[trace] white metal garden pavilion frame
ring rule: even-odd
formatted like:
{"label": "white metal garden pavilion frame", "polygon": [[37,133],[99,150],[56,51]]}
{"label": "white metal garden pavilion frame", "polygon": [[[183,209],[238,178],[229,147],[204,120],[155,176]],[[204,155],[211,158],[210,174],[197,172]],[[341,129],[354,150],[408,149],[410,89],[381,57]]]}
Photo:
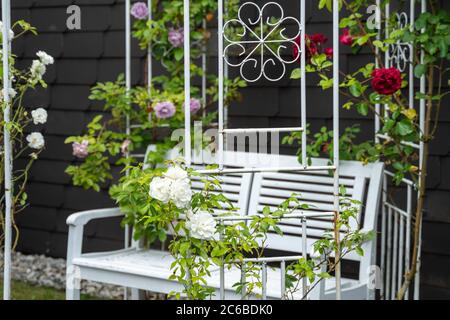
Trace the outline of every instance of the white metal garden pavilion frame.
{"label": "white metal garden pavilion frame", "polygon": [[[339,133],[339,84],[336,80],[333,87],[333,122],[334,142],[334,157],[332,165],[318,166],[308,166],[306,150],[306,76],[305,69],[306,61],[304,41],[301,41],[299,52],[300,67],[302,71],[300,84],[301,112],[301,122],[299,127],[279,128],[258,128],[226,129],[227,113],[224,107],[224,93],[226,89],[224,81],[228,74],[228,66],[225,62],[226,58],[226,50],[224,46],[224,15],[225,11],[224,4],[225,0],[218,0],[218,52],[219,56],[218,69],[219,82],[218,117],[218,162],[219,168],[215,170],[204,170],[199,172],[206,174],[218,174],[223,175],[235,173],[258,172],[289,172],[330,170],[334,171],[334,214],[339,215],[339,154],[338,149]],[[297,131],[302,132],[302,164],[296,167],[255,167],[239,169],[223,169],[223,159],[226,135],[231,133],[286,132]],[[190,47],[190,0],[184,0],[184,50],[185,106],[189,105],[191,82],[190,66],[191,62]],[[126,23],[126,88],[131,90],[131,23],[130,19],[131,1],[127,0],[125,5]],[[333,0],[333,38],[334,62],[333,73],[335,78],[339,76],[339,23],[338,0]],[[185,121],[184,154],[186,165],[190,166],[192,161],[191,156],[192,148],[191,143],[191,119],[190,108],[185,108]],[[303,40],[306,34],[305,25],[305,2],[301,1],[300,10],[299,35]],[[150,44],[147,54],[147,62],[148,86],[150,90],[152,75],[152,55]],[[336,268],[336,298],[341,299],[341,277],[340,262]],[[202,101],[206,102],[206,76],[202,75]],[[202,69],[206,70],[206,52],[202,52]],[[125,247],[129,247],[129,231],[126,227],[125,236]],[[222,267],[221,274],[221,297],[224,293],[223,278],[224,271]],[[288,261],[293,257],[279,257],[278,260]],[[127,134],[133,125],[127,120]],[[148,7],[152,8],[152,0],[148,0]],[[143,154],[136,154],[135,157],[143,157]],[[151,8],[148,19],[152,18]],[[253,3],[244,1],[244,5]],[[261,15],[261,26],[263,20]]]}
{"label": "white metal garden pavilion frame", "polygon": [[[381,266],[382,278],[380,291],[382,299],[395,299],[396,290],[401,286],[405,272],[409,269],[411,262],[411,237],[414,194],[417,190],[415,183],[408,179],[403,179],[402,184],[406,185],[406,210],[389,201],[387,197],[390,187],[388,183],[393,174],[386,169],[383,187],[381,237]],[[224,51],[223,30],[224,24],[223,17],[225,0],[218,0],[218,29],[220,33],[218,39],[218,51],[222,59],[219,59],[219,137],[219,170],[210,173],[253,172],[279,170],[307,170],[312,168],[306,166],[297,168],[250,168],[235,170],[223,170],[220,161],[224,148],[224,137],[227,133],[264,132],[277,132],[290,131],[298,129],[302,130],[302,141],[306,141],[306,109],[306,78],[304,73],[305,55],[300,54],[300,66],[302,71],[300,88],[301,94],[301,123],[299,128],[234,129],[226,129],[227,118],[227,110],[223,105],[224,79],[228,74],[228,64],[223,62],[226,58]],[[412,62],[414,48],[409,44],[397,42],[385,54],[385,67],[395,66],[403,73],[408,67],[408,91],[410,108],[414,108],[414,78]],[[339,14],[337,9],[337,1],[333,0],[333,7],[333,72],[334,78],[338,77],[339,67]],[[333,132],[339,132],[339,84],[335,80],[333,87]],[[130,80],[130,39],[131,35],[130,22],[130,4],[128,0],[126,11],[127,26],[126,30],[127,52],[127,85],[131,89]],[[416,12],[415,0],[409,0],[409,15],[405,12],[396,13],[399,25],[403,26],[414,21]],[[186,162],[190,164],[191,146],[189,142],[191,125],[189,108],[185,110],[185,138]],[[189,0],[184,0],[184,7],[184,41],[184,51],[189,53],[189,20]],[[334,169],[336,204],[338,210],[339,165],[339,155],[334,148],[334,165],[329,168],[317,168],[320,169]],[[190,101],[190,54],[185,54],[185,101]],[[420,277],[420,250],[419,248],[418,266],[414,284],[413,296],[415,300],[419,299]],[[304,39],[306,32],[304,27],[305,9],[304,1],[301,1],[300,13],[301,39]],[[425,101],[421,99],[419,107],[419,122],[421,133],[424,128]],[[379,133],[381,121],[377,114],[375,120],[375,137],[376,141],[390,138]],[[150,88],[152,76],[151,49],[148,49],[148,84]],[[423,142],[417,144],[408,144],[419,151],[419,168],[423,160]],[[206,79],[203,75],[202,82],[202,101],[206,102]],[[390,35],[387,21],[383,32],[379,29],[379,37]],[[425,93],[425,77],[420,78],[420,91]],[[303,143],[302,163],[306,165],[306,149]],[[202,53],[202,68],[206,68],[206,52]],[[421,0],[421,12],[426,12],[426,0]],[[385,17],[390,18],[390,8],[389,3],[385,9]],[[388,112],[385,106],[378,105],[376,110],[378,114],[384,109]],[[301,42],[300,53],[305,52],[304,42]],[[334,146],[338,145],[337,140],[338,135],[334,134]],[[409,299],[410,295],[409,290],[405,294],[405,299]],[[380,8],[380,0],[375,0],[375,4]],[[152,7],[152,0],[148,0],[148,7]],[[377,19],[381,18],[381,12],[377,11]],[[339,283],[340,274],[339,269],[336,278]],[[379,67],[377,59],[374,64]],[[151,20],[151,9],[149,18]],[[421,55],[423,60],[423,51]]]}
{"label": "white metal garden pavilion frame", "polygon": [[[407,187],[407,211],[403,210],[388,202],[386,198],[383,199],[382,232],[382,269],[387,270],[386,281],[382,290],[386,299],[392,297],[396,283],[401,283],[403,266],[408,269],[410,261],[409,254],[404,254],[396,243],[402,244],[402,239],[398,240],[398,222],[401,231],[406,218],[406,235],[405,252],[409,253],[413,194],[414,183],[408,180],[404,180]],[[2,0],[3,42],[3,96],[5,104],[4,115],[5,188],[5,236],[4,259],[4,299],[8,301],[11,297],[10,283],[11,277],[11,259],[12,183],[12,153],[8,125],[10,121],[10,97],[8,93],[11,86],[9,63],[8,58],[11,51],[11,41],[9,33],[11,25],[11,17],[10,0]],[[334,170],[334,176],[335,212],[339,215],[339,154],[338,150],[339,128],[339,82],[334,80],[333,94],[334,165],[328,166],[311,168],[306,165],[306,129],[306,98],[305,94],[301,94],[301,106],[302,150],[302,165],[297,168],[247,168],[239,172],[281,171]],[[221,161],[224,149],[224,137],[228,132],[225,126],[226,122],[226,111],[223,104],[224,78],[228,72],[223,59],[219,59],[219,157],[219,170],[208,172],[225,174],[237,171],[223,169]],[[190,64],[191,60],[189,52],[189,0],[184,0],[184,48],[186,53],[184,58],[185,68],[185,102],[189,106],[190,96]],[[334,78],[339,78],[339,23],[338,0],[333,0],[333,70]],[[131,89],[131,41],[130,0],[126,0],[126,87]],[[186,163],[191,164],[190,126],[190,109],[185,107],[185,147]],[[219,30],[220,34],[218,43],[219,55],[224,53],[224,44],[222,34],[224,24],[223,17],[223,8],[224,0],[218,0],[219,8]],[[300,61],[302,73],[300,89],[302,93],[306,93],[304,41],[301,41],[300,56]],[[301,29],[301,40],[305,37],[305,2],[301,1],[300,19]],[[424,128],[424,120],[425,106],[423,99],[420,103],[420,129]],[[152,75],[151,50],[148,50],[148,81],[150,86]],[[340,272],[339,267],[336,271],[336,285],[337,299],[340,299]],[[392,215],[395,219],[394,234],[394,246],[393,251],[389,244],[391,240],[390,233],[392,226]],[[418,299],[419,291],[419,273],[417,273],[413,298]],[[411,0],[410,21],[414,21],[414,0]],[[399,60],[392,62],[388,52],[386,58],[386,65],[398,64]],[[410,104],[413,108],[413,86],[409,86]],[[416,146],[420,153],[420,164],[423,159],[423,144]],[[376,116],[375,123],[376,135],[380,127],[380,119]],[[202,94],[204,100],[206,96],[205,89],[207,80],[203,79],[202,84],[203,89]],[[421,92],[425,90],[425,77],[421,78],[420,84]],[[282,131],[283,127],[282,128],[262,129],[266,132]],[[129,232],[127,227],[125,241],[127,247],[129,243]],[[202,66],[206,68],[206,54],[202,55]],[[421,11],[426,11],[426,1],[422,0]],[[132,125],[127,118],[127,132],[129,133]],[[386,17],[390,14],[389,5],[386,9]],[[377,135],[376,139],[389,138]],[[397,267],[397,262],[404,258],[406,263],[399,262]],[[394,261],[391,269],[390,261],[391,257]],[[411,68],[408,78],[412,79]],[[153,0],[148,0],[149,8]],[[389,187],[385,181],[385,190]],[[242,133],[249,129],[241,129]],[[378,6],[381,0],[376,0]],[[386,177],[391,174],[386,171]],[[380,111],[382,106],[377,106]],[[151,20],[151,9],[149,18]]]}

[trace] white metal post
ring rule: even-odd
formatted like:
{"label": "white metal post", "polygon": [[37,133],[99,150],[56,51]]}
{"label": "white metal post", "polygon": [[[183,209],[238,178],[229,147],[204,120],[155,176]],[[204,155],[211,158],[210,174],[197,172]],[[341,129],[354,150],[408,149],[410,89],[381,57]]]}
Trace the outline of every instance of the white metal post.
{"label": "white metal post", "polygon": [[[126,0],[125,5],[125,73],[126,91],[128,95],[131,88],[131,21],[130,14],[131,16],[130,0]],[[124,237],[124,247],[127,248],[129,247],[130,231],[130,226],[125,224]],[[126,133],[128,137],[130,133],[130,119],[128,115],[126,117]],[[127,300],[128,298],[128,290],[125,286],[124,291],[124,299]],[[130,156],[127,150],[126,155],[127,159]],[[126,175],[130,174],[127,170]]]}
{"label": "white metal post", "polygon": [[242,263],[241,268],[241,285],[242,283],[241,296],[242,300],[245,300],[247,294],[246,281],[246,264],[244,263]]}
{"label": "white metal post", "polygon": [[[151,91],[151,84],[153,76],[153,67],[152,60],[151,41],[147,49],[147,83],[149,95],[150,95]],[[152,21],[152,0],[148,0],[148,21]]]}
{"label": "white metal post", "polygon": [[184,141],[185,161],[187,166],[191,166],[191,144],[190,123],[191,119],[190,108],[190,98],[191,100],[190,91],[191,78],[190,65],[191,61],[190,56],[190,0],[184,0],[184,78],[185,100],[185,106],[184,110],[185,114],[185,134]]}
{"label": "white metal post", "polygon": [[391,285],[390,286],[391,272],[392,250],[392,211],[391,207],[387,207],[387,245],[386,252],[387,256],[386,271],[386,276],[385,295],[386,299],[390,299]]}
{"label": "white metal post", "polygon": [[12,222],[12,150],[12,144],[10,138],[10,134],[8,126],[10,121],[11,100],[9,93],[11,86],[9,63],[10,47],[11,41],[9,31],[11,27],[10,16],[10,0],[2,0],[2,12],[3,28],[2,32],[3,54],[3,97],[5,105],[4,112],[4,161],[5,197],[5,214],[4,237],[4,267],[3,290],[3,300],[11,300],[11,254]]}
{"label": "white metal post", "polygon": [[265,300],[267,299],[267,262],[262,262],[262,271],[261,269],[262,275],[262,299]]}
{"label": "white metal post", "polygon": [[[126,16],[125,21],[126,26],[125,27],[125,67],[126,89],[128,94],[131,87],[131,30],[130,7],[130,0],[126,0],[125,11]],[[125,227],[125,248],[128,248],[129,244],[129,234],[130,230],[128,224]],[[130,133],[130,119],[128,115],[126,117],[126,134],[129,135]],[[126,156],[129,157],[129,153],[127,152]]]}
{"label": "white metal post", "polygon": [[[306,262],[307,258],[307,222],[306,218],[302,218],[301,220],[302,228],[302,256],[305,260]],[[308,279],[305,275],[305,277],[303,277],[303,285],[302,283],[303,291],[303,299],[307,300],[308,286]]]}
{"label": "white metal post", "polygon": [[[405,262],[404,275],[408,271],[411,266],[410,263],[411,247],[410,245],[411,241],[411,237],[412,205],[412,185],[408,185],[407,188],[407,211],[406,230],[406,234],[405,255]],[[409,288],[408,288],[405,293],[405,300],[409,300]]]}
{"label": "white metal post", "polygon": [[402,285],[403,281],[404,262],[405,258],[404,254],[405,240],[404,242],[405,226],[405,218],[407,218],[399,213],[399,217],[400,221],[399,226],[399,252],[398,257],[399,255],[398,266],[397,288],[400,289]]}
{"label": "white metal post", "polygon": [[219,140],[218,145],[218,158],[219,170],[223,169],[224,137],[225,133],[223,132],[224,126],[224,101],[223,103],[224,95],[224,59],[223,54],[224,50],[223,37],[223,0],[218,0],[218,73],[219,77],[218,82],[218,137]]}
{"label": "white metal post", "polygon": [[[374,127],[375,133],[375,142],[378,143],[379,139],[377,135],[379,133],[380,129],[380,120],[379,116],[381,111],[380,104],[376,104],[375,107],[375,123]],[[380,66],[379,65],[378,55],[379,53],[379,49],[377,46],[375,49],[375,53],[377,57],[375,59],[375,67],[377,70]],[[377,21],[377,23],[376,27],[378,28],[377,33],[377,40],[380,40],[381,36],[381,25],[378,23],[381,21]],[[378,15],[378,11],[381,10],[380,7],[380,0],[376,0],[377,19],[381,18],[379,13]]]}
{"label": "white metal post", "polygon": [[[202,63],[201,61],[202,67],[202,77],[201,94],[201,98],[203,109],[203,117],[207,116],[206,115],[206,111],[207,93],[206,95],[207,85],[206,73],[207,67],[207,55],[206,50],[207,52],[207,47],[206,42],[205,42],[202,47],[202,56],[201,54]],[[207,28],[207,23],[205,18],[202,23],[203,32],[207,33],[206,32]]]}
{"label": "white metal post", "polygon": [[286,272],[286,263],[283,259],[280,264],[280,270],[281,276],[280,274],[281,282],[281,300],[285,300],[286,298],[286,278],[285,280]]}
{"label": "white metal post", "polygon": [[381,265],[382,279],[381,283],[380,294],[382,299],[386,299],[385,284],[383,280],[386,273],[386,236],[387,228],[386,223],[387,215],[385,203],[387,198],[386,194],[387,186],[387,175],[383,173],[382,192],[382,200],[381,198],[382,203],[381,208],[382,212],[381,237]]}
{"label": "white metal post", "polygon": [[396,288],[397,280],[397,273],[398,251],[398,234],[399,218],[399,214],[400,213],[395,210],[391,211],[394,215],[394,224],[393,229],[394,227],[393,242],[392,267],[391,288],[391,300],[395,299],[397,287]]}
{"label": "white metal post", "polygon": [[[339,140],[339,0],[333,0],[333,81],[333,156],[333,163],[335,167],[334,172],[334,208],[336,216],[336,220],[338,220],[340,215],[339,212]],[[335,235],[337,243],[337,254],[335,257],[337,260],[335,271],[336,285],[336,299],[341,301],[341,265],[339,252],[340,250],[340,233],[335,231]]]}
{"label": "white metal post", "polygon": [[[389,25],[390,9],[390,5],[388,1],[385,6],[385,37],[388,38],[389,38]],[[385,67],[388,68],[390,64],[389,61],[389,50],[386,50],[385,55]]]}
{"label": "white metal post", "polygon": [[303,130],[302,133],[302,146],[301,144],[302,152],[302,165],[305,166],[307,165],[307,155],[306,151],[307,141],[306,142],[307,137],[306,126],[307,128],[306,109],[306,53],[306,33],[305,10],[305,1],[301,1],[300,10],[300,25],[301,29],[300,36],[300,48],[301,80],[301,88],[300,92],[301,96],[301,126]]}
{"label": "white metal post", "polygon": [[[219,292],[220,300],[225,300],[225,264],[224,266],[225,261],[222,257],[221,262],[220,269],[219,273],[220,272],[219,278],[220,276],[220,285]],[[223,226],[224,222],[223,218],[219,220],[219,225]],[[223,233],[221,230],[220,235],[220,241],[223,241]]]}
{"label": "white metal post", "polygon": [[[409,49],[409,102],[409,108],[413,109],[414,107],[414,53],[415,47],[411,44],[408,45]],[[415,0],[411,0],[410,3],[410,31],[412,32],[414,31],[415,13]]]}

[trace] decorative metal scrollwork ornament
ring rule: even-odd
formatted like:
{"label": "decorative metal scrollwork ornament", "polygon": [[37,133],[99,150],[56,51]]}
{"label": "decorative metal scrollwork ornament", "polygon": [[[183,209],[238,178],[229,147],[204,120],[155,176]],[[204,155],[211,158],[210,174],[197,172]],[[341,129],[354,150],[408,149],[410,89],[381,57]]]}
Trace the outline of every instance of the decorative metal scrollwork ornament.
{"label": "decorative metal scrollwork ornament", "polygon": [[[410,44],[402,42],[398,39],[397,42],[393,44],[389,45],[389,59],[390,65],[395,67],[403,73],[408,65],[410,59],[411,49]],[[403,29],[407,27],[409,22],[409,18],[405,12],[400,13],[396,13],[397,29]]]}
{"label": "decorative metal scrollwork ornament", "polygon": [[[232,67],[239,67],[240,71],[241,77],[248,82],[255,82],[263,78],[272,81],[278,81],[286,74],[286,64],[295,63],[299,59],[301,52],[298,39],[301,32],[301,25],[299,21],[293,17],[289,16],[285,17],[283,9],[278,3],[273,2],[269,2],[260,8],[257,4],[250,2],[246,2],[241,5],[238,11],[238,18],[229,20],[225,23],[222,31],[224,39],[229,43],[224,49],[223,56],[226,63]],[[251,10],[256,11],[256,16],[252,18],[243,18],[243,10]],[[285,50],[296,47],[295,54],[290,53],[288,59]],[[294,30],[293,35],[287,35],[287,25]],[[239,59],[234,63],[232,59]]]}

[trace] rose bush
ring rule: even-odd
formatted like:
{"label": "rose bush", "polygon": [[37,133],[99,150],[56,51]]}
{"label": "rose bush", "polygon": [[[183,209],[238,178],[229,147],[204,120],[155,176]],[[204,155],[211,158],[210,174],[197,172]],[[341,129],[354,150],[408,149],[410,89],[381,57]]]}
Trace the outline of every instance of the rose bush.
{"label": "rose bush", "polygon": [[[115,82],[98,83],[91,91],[90,99],[104,102],[104,109],[111,112],[113,119],[106,120],[100,116],[93,119],[83,135],[69,137],[65,142],[73,145],[74,155],[79,159],[65,170],[70,175],[74,185],[99,191],[101,183],[112,178],[112,163],[117,166],[124,166],[137,161],[127,156],[133,151],[154,144],[158,147],[148,155],[149,164],[154,166],[164,160],[165,153],[176,145],[177,141],[173,141],[167,133],[184,126],[184,111],[183,46],[184,41],[183,22],[183,0],[162,0],[149,9],[146,3],[138,2],[133,5],[131,13],[135,19],[133,35],[139,42],[142,49],[151,48],[153,59],[161,62],[165,70],[164,75],[153,76],[150,90],[147,86],[136,86],[127,92],[122,74]],[[201,121],[203,128],[210,128],[217,117],[215,106],[218,98],[217,89],[217,77],[214,73],[208,74],[193,62],[191,66],[192,77],[205,76],[207,81],[206,98],[204,100],[200,87],[192,85],[190,107],[192,114],[192,121]],[[191,53],[194,62],[205,52],[211,33],[204,28],[203,20],[211,21],[218,4],[213,0],[191,3]],[[240,78],[225,79],[226,92],[225,97],[225,108],[230,102],[240,98],[238,89],[247,85]],[[233,0],[227,3],[228,14],[235,14],[237,2]],[[125,134],[125,117],[133,124],[129,134]],[[152,11],[152,21],[147,20],[150,10]]]}
{"label": "rose bush", "polygon": [[[38,51],[30,66],[25,69],[18,69],[17,64],[17,57],[10,53],[9,62],[11,86],[8,92],[10,100],[10,121],[6,123],[1,111],[0,118],[0,126],[8,130],[10,135],[13,166],[12,181],[15,187],[11,190],[12,194],[12,201],[11,210],[13,217],[14,237],[13,247],[16,246],[20,232],[14,222],[14,217],[26,208],[28,199],[26,187],[30,170],[45,147],[45,139],[38,126],[45,125],[48,115],[46,110],[37,106],[24,104],[24,98],[29,91],[41,87],[46,89],[47,85],[43,79],[47,70],[54,62],[54,58],[43,51]],[[27,34],[37,35],[36,29],[25,21],[19,20],[13,24],[9,34],[11,42]],[[4,185],[5,160],[4,143],[4,135],[0,135],[0,185]],[[2,197],[0,203],[0,224],[3,231],[4,226],[5,197]],[[7,107],[3,96],[5,94],[3,76],[0,76],[1,88],[0,102],[2,106],[2,112]],[[25,160],[25,164],[18,166],[15,161],[20,158]],[[0,245],[3,246],[4,232],[0,234]],[[4,52],[0,49],[0,59],[3,59]],[[0,28],[3,28],[3,24],[0,20]],[[27,136],[24,132],[31,131]],[[3,36],[0,32],[0,42]]]}

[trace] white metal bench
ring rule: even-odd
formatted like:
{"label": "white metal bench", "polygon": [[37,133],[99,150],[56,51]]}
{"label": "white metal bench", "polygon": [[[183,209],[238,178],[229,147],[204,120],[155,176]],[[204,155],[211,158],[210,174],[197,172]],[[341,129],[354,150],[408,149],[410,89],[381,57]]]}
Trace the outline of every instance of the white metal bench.
{"label": "white metal bench", "polygon": [[[83,228],[90,220],[123,216],[118,208],[105,209],[86,211],[73,214],[66,220],[69,227],[69,238],[67,258],[67,284],[66,295],[67,299],[79,299],[79,282],[84,279],[157,292],[166,293],[182,290],[181,284],[167,279],[171,276],[170,265],[174,260],[169,253],[164,251],[143,249],[135,242],[130,248],[109,252],[82,254]],[[300,193],[302,202],[309,203],[315,211],[332,211],[333,191],[333,179],[323,172],[281,173],[277,172],[236,174],[222,177],[224,194],[240,208],[239,215],[259,214],[264,206],[276,206],[294,192]],[[341,161],[340,183],[346,185],[348,195],[364,203],[364,209],[361,215],[362,221],[360,227],[366,231],[375,230],[381,188],[382,164],[378,163],[365,166],[358,162]],[[369,276],[368,267],[375,264],[376,239],[364,244],[365,255],[361,257],[353,253],[345,258],[359,263],[359,278],[354,280],[345,278],[341,279],[343,299],[372,299],[375,295],[367,286]],[[281,221],[281,227],[285,235],[281,237],[274,234],[269,235],[268,244],[269,249],[288,251],[294,254],[302,253],[302,237],[301,226],[293,221]],[[279,268],[267,268],[266,298],[279,299],[282,295],[282,277]],[[307,239],[309,251],[313,242],[322,236],[324,231],[332,229],[332,221],[324,219],[308,219]],[[232,287],[242,277],[239,270],[232,269],[225,272],[225,298],[239,298]],[[334,279],[329,279],[309,296],[318,299],[334,299]],[[245,164],[235,160],[243,156],[233,152],[225,152],[224,165],[230,167],[238,167]],[[208,285],[219,290],[220,280],[219,267],[211,272]],[[288,167],[298,165],[297,158],[292,156],[279,156],[280,165]],[[327,160],[313,158],[313,165],[325,165]],[[201,183],[193,181],[193,189],[201,189]]]}

